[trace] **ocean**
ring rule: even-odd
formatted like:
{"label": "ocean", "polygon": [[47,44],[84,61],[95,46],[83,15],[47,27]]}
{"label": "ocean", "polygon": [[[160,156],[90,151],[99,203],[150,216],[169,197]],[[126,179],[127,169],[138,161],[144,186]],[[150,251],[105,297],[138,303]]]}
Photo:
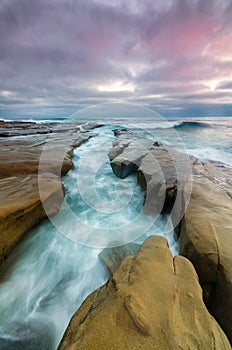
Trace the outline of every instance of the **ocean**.
{"label": "ocean", "polygon": [[[28,120],[40,123],[48,121],[56,121],[61,123],[94,120],[104,125],[94,130],[95,136],[75,150],[73,159],[75,167],[63,179],[66,190],[66,201],[53,221],[45,220],[32,229],[11,255],[10,264],[5,272],[6,279],[0,286],[0,349],[5,350],[56,350],[70,319],[86,297],[94,290],[106,282],[109,277],[107,269],[99,259],[99,255],[104,247],[109,245],[108,239],[114,237],[117,245],[133,241],[140,245],[150,235],[161,235],[167,238],[173,255],[178,254],[178,243],[173,236],[173,228],[166,228],[166,217],[161,217],[154,222],[142,215],[138,223],[137,216],[142,212],[143,202],[143,193],[137,184],[135,176],[130,176],[124,180],[118,179],[112,172],[107,154],[115,138],[112,130],[119,128],[126,128],[140,135],[200,158],[228,166],[232,166],[232,117],[165,118],[148,110],[133,108],[125,115],[123,110],[114,109],[114,113],[104,110],[89,110],[66,117],[52,118],[27,116],[15,118],[11,117],[12,120]],[[86,188],[86,177],[88,184]]]}
{"label": "ocean", "polygon": [[80,109],[76,111],[76,107],[47,107],[41,108],[30,107],[18,109],[14,107],[5,109],[0,109],[0,120],[11,121],[29,121],[39,123],[56,122],[63,123],[71,121],[75,121],[80,122],[92,120],[104,124],[113,124],[114,126],[129,128],[149,138],[158,139],[166,145],[186,152],[202,159],[224,163],[228,165],[232,165],[232,117],[225,117],[221,116],[215,117],[207,117],[203,116],[193,117],[164,117],[153,110],[132,104],[124,103],[107,103]]}

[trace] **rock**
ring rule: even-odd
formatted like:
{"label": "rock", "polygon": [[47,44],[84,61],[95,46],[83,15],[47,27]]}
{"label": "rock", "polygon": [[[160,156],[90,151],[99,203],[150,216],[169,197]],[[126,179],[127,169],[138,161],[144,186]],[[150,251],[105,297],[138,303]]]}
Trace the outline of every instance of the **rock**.
{"label": "rock", "polygon": [[140,245],[134,243],[130,243],[125,245],[111,248],[106,248],[99,254],[99,258],[104,262],[108,269],[111,274],[111,275],[118,270],[119,267],[124,258],[128,256],[133,256],[137,254],[140,248]]}
{"label": "rock", "polygon": [[191,171],[191,165],[189,156],[171,149],[161,146],[156,142],[154,142],[143,138],[135,140],[135,136],[133,140],[123,140],[117,142],[109,153],[109,157],[111,161],[111,167],[116,176],[121,178],[125,178],[129,175],[137,172],[138,183],[145,192],[144,197],[144,213],[153,215],[161,213],[164,214],[170,213],[175,205],[175,215],[177,223],[184,212],[186,203],[183,202],[182,189]]}
{"label": "rock", "polygon": [[[81,125],[81,127],[85,130],[91,130],[93,129],[102,127],[105,124],[101,124],[97,122],[87,122]],[[74,124],[77,125],[75,124],[79,124],[75,122]]]}
{"label": "rock", "polygon": [[59,350],[73,350],[77,349],[86,350],[109,349],[113,350],[138,349],[175,350],[199,349],[203,350],[226,349],[231,349],[229,342],[217,323],[209,313],[202,300],[202,291],[195,271],[191,263],[183,257],[179,256],[173,258],[164,238],[152,236],[146,240],[136,257],[128,257],[124,259],[119,269],[108,283],[90,295],[73,317],[59,346]]}
{"label": "rock", "polygon": [[[22,140],[23,139],[8,138],[0,141],[0,178],[5,178],[13,176],[17,176],[33,174],[37,174],[40,162],[43,163],[39,171],[46,172],[51,172],[59,176],[63,176],[73,167],[72,158],[73,149],[94,135],[79,133],[66,132],[53,135],[48,138],[43,135],[33,137]],[[43,153],[43,162],[41,162],[41,155]],[[46,154],[44,151],[46,148]]]}
{"label": "rock", "polygon": [[125,128],[120,128],[122,129],[115,129],[113,130],[114,136],[118,137],[119,136],[124,136],[128,137],[128,135],[132,135],[133,133],[129,130]]}
{"label": "rock", "polygon": [[47,123],[25,122],[21,121],[3,121],[1,122],[0,123],[0,137],[7,137],[22,136],[39,135],[43,135],[53,133],[66,132],[74,129],[79,130],[78,123],[73,123],[67,122],[59,123],[55,122]]}
{"label": "rock", "polygon": [[118,141],[113,144],[114,147],[109,151],[108,156],[111,162],[111,160],[112,160],[123,152],[124,149],[130,144],[130,140],[124,140],[122,141]]}
{"label": "rock", "polygon": [[[73,149],[94,135],[89,133],[82,133],[76,123],[44,124],[17,122],[0,122],[0,132],[4,135],[4,139],[0,139],[0,189],[1,193],[0,206],[0,264],[4,261],[13,249],[22,238],[31,228],[48,215],[49,216],[55,215],[58,211],[64,196],[64,188],[60,181],[60,176],[66,174],[73,166],[72,159]],[[86,129],[93,129],[97,124],[95,123],[87,124]],[[42,201],[46,209],[46,214],[42,203]],[[45,135],[46,133],[50,133],[49,137]],[[38,176],[40,186],[38,187]]]}
{"label": "rock", "polygon": [[[179,228],[180,240],[180,253],[192,262],[197,272],[204,291],[204,299],[210,311],[215,317],[232,344],[232,215],[232,200],[226,193],[225,189],[221,188],[205,176],[193,176],[193,184],[191,198],[189,205]],[[211,177],[209,171],[207,176]]]}
{"label": "rock", "polygon": [[[116,176],[123,179],[132,174],[137,170],[140,164],[143,157],[148,154],[149,150],[146,146],[142,145],[140,142],[132,141],[127,145],[129,146],[125,147],[124,147],[122,152],[114,158],[112,159],[110,164],[111,164],[112,169]],[[120,148],[120,144],[119,143],[118,148]],[[111,154],[112,156],[112,152],[111,150]]]}
{"label": "rock", "polygon": [[[51,216],[55,215],[59,209],[64,197],[64,188],[60,181],[59,177],[50,173],[44,173],[40,179],[40,192],[38,186],[38,179],[36,175],[21,176],[8,178],[0,180],[0,189],[1,193],[0,202],[0,264],[6,259],[16,245],[31,228],[48,215]],[[46,208],[50,208],[46,215],[43,207],[42,202],[46,204]]]}
{"label": "rock", "polygon": [[216,185],[224,190],[226,194],[232,198],[232,167],[228,166],[224,164],[217,162],[204,162],[194,157],[191,157],[192,161],[192,171],[193,175],[202,176],[207,178]]}

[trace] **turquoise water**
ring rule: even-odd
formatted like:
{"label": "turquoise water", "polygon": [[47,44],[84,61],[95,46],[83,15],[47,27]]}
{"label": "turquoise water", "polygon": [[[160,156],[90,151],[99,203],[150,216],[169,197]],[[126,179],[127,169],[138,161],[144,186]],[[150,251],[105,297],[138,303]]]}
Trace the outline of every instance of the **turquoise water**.
{"label": "turquoise water", "polygon": [[47,219],[31,231],[10,257],[8,269],[3,273],[3,282],[0,287],[0,349],[15,350],[21,349],[34,350],[56,349],[72,315],[91,292],[106,282],[109,277],[106,267],[100,262],[98,255],[105,246],[122,244],[134,240],[138,243],[142,243],[150,234],[157,234],[166,236],[174,255],[178,253],[178,244],[173,238],[173,233],[166,230],[166,218],[158,217],[156,221],[142,214],[143,193],[137,184],[135,177],[131,176],[124,180],[117,179],[110,168],[107,153],[114,139],[112,131],[113,125],[107,125],[95,131],[99,134],[75,150],[74,157],[75,168],[63,179],[67,192],[66,200],[54,222],[56,227]]}
{"label": "turquoise water", "polygon": [[220,120],[205,118],[198,123],[183,123],[183,120],[170,121],[170,125],[152,120],[144,122],[128,120],[118,121],[113,125],[109,123],[103,127],[95,130],[98,135],[75,150],[74,157],[75,168],[63,179],[66,189],[66,199],[59,213],[52,224],[48,219],[44,221],[30,232],[24,240],[17,248],[9,259],[9,266],[2,276],[3,282],[0,286],[0,350],[17,350],[21,349],[34,350],[56,349],[72,315],[90,293],[106,282],[109,277],[107,269],[100,261],[98,256],[104,247],[120,244],[134,240],[138,243],[142,243],[146,237],[152,234],[162,235],[167,237],[174,256],[178,251],[178,245],[173,238],[171,229],[167,230],[167,217],[158,217],[156,221],[142,214],[143,193],[137,184],[134,176],[129,176],[126,180],[121,180],[115,177],[110,167],[107,153],[114,139],[112,129],[119,126],[128,127],[152,139],[156,139],[167,145],[203,158],[226,163],[231,165],[232,144],[231,131],[231,119],[227,118]]}

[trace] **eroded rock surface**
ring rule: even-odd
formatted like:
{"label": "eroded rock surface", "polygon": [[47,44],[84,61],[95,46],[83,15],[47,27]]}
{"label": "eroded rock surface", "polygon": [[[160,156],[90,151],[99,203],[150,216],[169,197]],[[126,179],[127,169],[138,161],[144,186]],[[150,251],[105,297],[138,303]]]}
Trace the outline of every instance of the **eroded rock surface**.
{"label": "eroded rock surface", "polygon": [[183,257],[179,256],[173,258],[165,239],[161,237],[150,237],[145,242],[136,257],[127,257],[122,263],[119,269],[108,283],[90,295],[73,317],[59,346],[59,350],[94,350],[103,349],[120,350],[130,349],[185,350],[190,349],[215,350],[231,349],[229,342],[217,323],[208,312],[202,300],[202,291],[195,271],[191,263]]}
{"label": "eroded rock surface", "polygon": [[159,145],[157,142],[141,138],[136,139],[135,136],[131,139],[126,139],[124,134],[122,135],[125,137],[117,139],[109,153],[112,169],[116,176],[123,178],[136,172],[138,181],[140,185],[145,192],[144,197],[144,212],[147,214],[170,213],[177,199],[179,212],[183,212],[185,203],[182,200],[181,192],[191,170],[191,158],[187,155],[183,154],[172,149],[169,149]]}
{"label": "eroded rock surface", "polygon": [[[50,173],[44,173],[40,178],[40,188],[38,188],[38,177],[35,175],[12,177],[0,180],[1,197],[0,198],[0,264],[4,261],[24,235],[37,223],[48,215],[55,215],[58,211],[63,200],[64,194],[64,188],[60,181],[59,177]],[[46,203],[46,208],[48,208],[49,212],[45,213],[42,202]]]}
{"label": "eroded rock surface", "polygon": [[[95,123],[87,123],[81,126],[75,123],[47,124],[40,124],[28,122],[6,122],[0,121],[0,190],[1,194],[0,203],[0,264],[4,261],[13,249],[22,238],[31,228],[48,215],[49,216],[55,215],[58,211],[63,200],[64,194],[64,189],[60,177],[68,172],[73,166],[72,159],[73,149],[94,135],[86,131],[92,129],[98,125]],[[43,204],[46,206],[46,214],[44,209]],[[81,132],[82,127],[86,130]]]}
{"label": "eroded rock surface", "polygon": [[180,253],[189,259],[193,264],[199,276],[202,287],[203,285],[205,300],[208,307],[218,321],[232,343],[232,215],[232,201],[230,197],[227,193],[227,187],[221,188],[215,182],[204,176],[193,176],[191,200],[180,226]]}
{"label": "eroded rock surface", "polygon": [[[124,136],[122,140],[119,136],[109,154],[114,173],[120,177],[133,171],[137,172],[138,182],[144,191],[144,213],[151,214],[156,212],[163,213],[171,213],[172,221],[180,238],[180,244],[181,254],[191,260],[197,270],[204,293],[204,298],[209,309],[215,316],[232,343],[232,230],[232,221],[231,217],[232,207],[232,168],[219,163],[202,161],[192,156],[188,156],[171,149],[157,146],[151,142],[146,144],[147,154],[140,140],[130,139],[130,141]],[[190,200],[190,204],[180,226],[179,224]],[[140,154],[136,150],[136,146],[140,150]],[[186,169],[186,163],[191,166]]]}
{"label": "eroded rock surface", "polygon": [[50,137],[39,135],[33,137],[22,139],[11,138],[3,139],[0,142],[1,147],[0,150],[0,178],[4,178],[12,176],[33,174],[37,174],[41,158],[41,154],[43,154],[43,159],[42,166],[40,169],[41,172],[50,172],[63,176],[73,167],[72,158],[73,149],[90,138],[93,135],[85,133],[75,132],[71,130],[49,136]]}
{"label": "eroded rock surface", "polygon": [[105,248],[100,254],[99,258],[104,262],[108,269],[111,274],[111,275],[116,272],[124,259],[128,256],[135,256],[138,252],[141,246],[135,243],[128,243],[128,244],[121,246],[110,248]]}

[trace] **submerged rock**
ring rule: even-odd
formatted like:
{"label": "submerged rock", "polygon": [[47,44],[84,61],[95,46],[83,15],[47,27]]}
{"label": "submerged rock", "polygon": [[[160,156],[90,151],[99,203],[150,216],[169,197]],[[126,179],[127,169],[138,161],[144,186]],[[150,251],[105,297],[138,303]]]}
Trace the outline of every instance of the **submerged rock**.
{"label": "submerged rock", "polygon": [[[55,215],[59,209],[64,197],[64,188],[58,176],[50,173],[44,173],[40,178],[40,185],[38,188],[38,177],[35,175],[12,177],[0,180],[0,188],[1,192],[0,203],[0,264],[4,261],[24,235],[36,224],[48,215],[51,216]],[[46,204],[47,213],[44,212],[43,203]]]}
{"label": "submerged rock", "polygon": [[137,256],[124,259],[120,267],[107,284],[100,288],[89,296],[73,317],[59,346],[59,350],[73,350],[77,349],[86,350],[110,349],[114,350],[137,349],[177,350],[198,349],[204,350],[225,349],[231,349],[229,342],[217,323],[209,313],[202,300],[202,291],[195,271],[191,263],[183,257],[178,256],[173,259],[172,255],[168,247],[166,239],[154,236],[147,239],[141,248]]}
{"label": "submerged rock", "polygon": [[193,264],[197,272],[204,291],[205,300],[210,311],[215,317],[225,332],[232,343],[232,215],[232,199],[226,194],[225,189],[221,188],[211,181],[206,177],[199,177],[194,176],[190,203],[179,228],[180,242],[180,253],[189,259]]}

